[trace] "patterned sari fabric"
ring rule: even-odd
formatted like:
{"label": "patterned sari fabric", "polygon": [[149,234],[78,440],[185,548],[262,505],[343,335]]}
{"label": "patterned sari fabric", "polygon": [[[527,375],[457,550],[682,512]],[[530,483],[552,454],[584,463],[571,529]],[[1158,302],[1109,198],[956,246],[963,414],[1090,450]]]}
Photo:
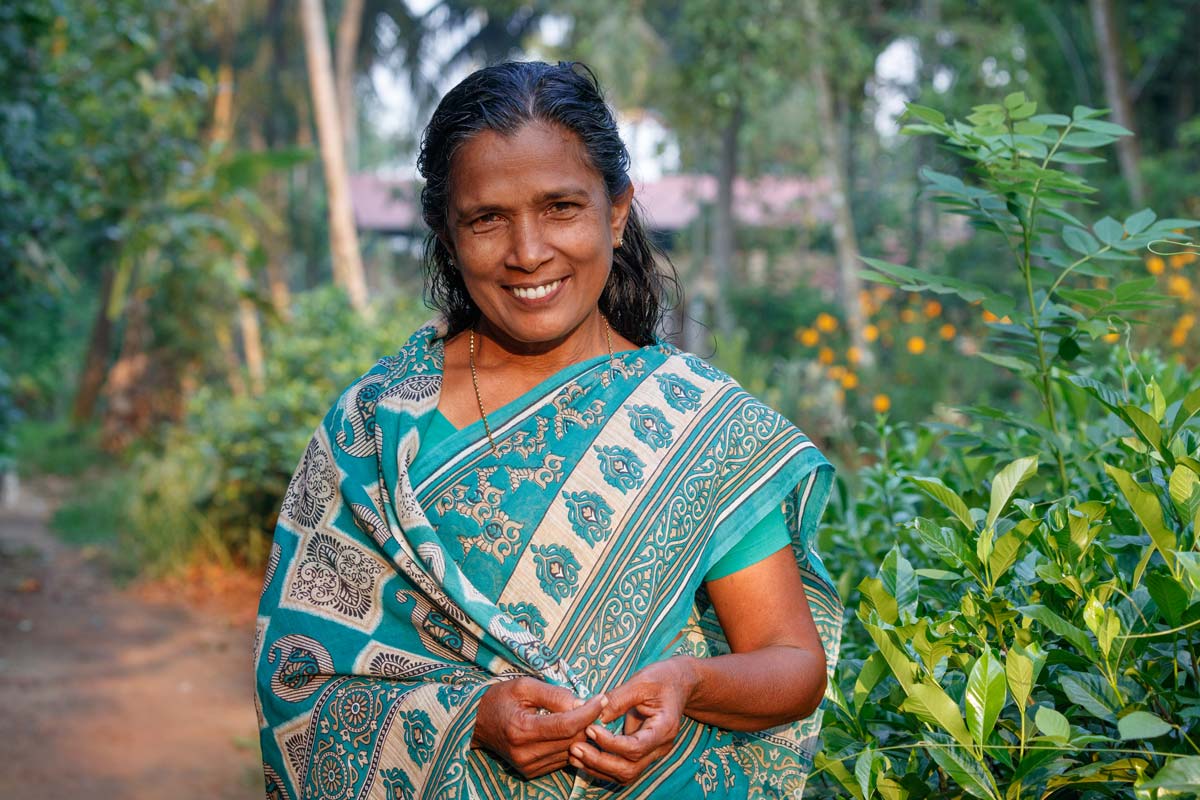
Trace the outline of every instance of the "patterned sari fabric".
{"label": "patterned sari fabric", "polygon": [[347,390],[316,431],[287,490],[271,552],[257,623],[255,654],[260,731],[268,798],[577,798],[800,797],[821,716],[755,734],[733,733],[684,718],[674,749],[632,786],[618,788],[567,769],[528,782],[484,750],[469,748],[476,706],[483,692],[496,681],[526,674],[570,689],[583,698],[614,688],[648,663],[682,652],[705,658],[729,651],[701,583],[707,570],[775,505],[783,507],[831,675],[837,657],[843,609],[811,542],[830,489],[832,468],[802,433],[703,360],[662,344],[577,363],[490,416],[498,453],[493,453],[479,422],[422,452],[421,437],[440,394],[444,328],[439,321],[417,331],[396,356],[385,358]]}

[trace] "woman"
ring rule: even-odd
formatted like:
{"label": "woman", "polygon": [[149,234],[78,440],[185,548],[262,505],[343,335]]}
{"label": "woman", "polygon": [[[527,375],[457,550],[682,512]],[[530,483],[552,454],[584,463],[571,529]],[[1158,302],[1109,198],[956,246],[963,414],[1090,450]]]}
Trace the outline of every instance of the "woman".
{"label": "woman", "polygon": [[634,202],[626,149],[591,73],[576,64],[508,63],[475,72],[443,98],[425,133],[420,158],[432,300],[443,315],[348,388],[315,433],[284,499],[263,592],[256,644],[257,693],[268,797],[799,797],[820,723],[816,711],[836,657],[842,612],[827,576],[809,545],[829,491],[832,469],[805,436],[706,362],[655,340],[664,280]]}

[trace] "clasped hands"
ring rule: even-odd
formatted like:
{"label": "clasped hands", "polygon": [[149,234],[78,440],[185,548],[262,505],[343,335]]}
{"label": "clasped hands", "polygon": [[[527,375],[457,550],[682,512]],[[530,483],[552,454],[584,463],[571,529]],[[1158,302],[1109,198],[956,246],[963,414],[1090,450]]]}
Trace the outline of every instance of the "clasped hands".
{"label": "clasped hands", "polygon": [[[607,782],[627,785],[638,779],[649,767],[671,750],[695,681],[684,656],[650,664],[614,690],[583,701],[567,689],[526,677],[504,681],[487,689],[479,704],[472,744],[482,746],[505,760],[526,778],[536,778],[570,765]],[[602,726],[625,715],[623,732],[617,735]]]}

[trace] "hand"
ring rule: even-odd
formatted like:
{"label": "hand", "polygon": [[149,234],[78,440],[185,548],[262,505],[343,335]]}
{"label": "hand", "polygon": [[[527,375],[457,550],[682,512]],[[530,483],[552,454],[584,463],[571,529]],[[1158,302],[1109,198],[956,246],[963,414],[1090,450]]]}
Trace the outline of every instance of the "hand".
{"label": "hand", "polygon": [[695,684],[695,679],[686,658],[678,657],[649,665],[636,673],[625,683],[608,693],[608,704],[601,716],[601,721],[606,723],[625,715],[623,734],[615,734],[598,725],[591,725],[586,728],[587,741],[570,745],[570,764],[604,780],[619,784],[632,784],[654,763],[666,755],[673,747],[687,701]]}
{"label": "hand", "polygon": [[586,741],[584,729],[599,717],[608,701],[603,694],[584,702],[569,690],[527,677],[522,677],[497,683],[486,690],[478,706],[472,744],[484,747],[507,761],[525,778],[535,778],[565,767],[568,762],[568,749],[572,744]]}

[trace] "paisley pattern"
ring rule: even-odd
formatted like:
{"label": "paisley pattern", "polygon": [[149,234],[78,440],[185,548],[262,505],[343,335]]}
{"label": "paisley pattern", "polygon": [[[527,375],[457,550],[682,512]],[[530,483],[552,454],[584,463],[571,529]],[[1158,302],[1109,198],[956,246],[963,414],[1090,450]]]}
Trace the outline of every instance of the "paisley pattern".
{"label": "paisley pattern", "polygon": [[836,662],[843,609],[811,543],[830,489],[832,469],[804,435],[703,360],[662,344],[576,364],[489,416],[496,441],[495,453],[481,430],[452,448],[421,449],[421,435],[440,397],[444,323],[435,320],[347,389],[314,433],[285,495],[257,619],[255,665],[267,797],[348,800],[419,798],[799,798],[810,766],[820,715],[759,734],[734,734],[684,718],[672,752],[630,787],[607,787],[569,769],[525,782],[487,751],[469,747],[479,698],[493,682],[524,674],[565,687],[582,697],[610,689],[656,658],[675,652],[708,657],[729,651],[701,582],[711,561],[756,522],[765,504],[780,503],[793,534],[794,549],[831,671]]}

